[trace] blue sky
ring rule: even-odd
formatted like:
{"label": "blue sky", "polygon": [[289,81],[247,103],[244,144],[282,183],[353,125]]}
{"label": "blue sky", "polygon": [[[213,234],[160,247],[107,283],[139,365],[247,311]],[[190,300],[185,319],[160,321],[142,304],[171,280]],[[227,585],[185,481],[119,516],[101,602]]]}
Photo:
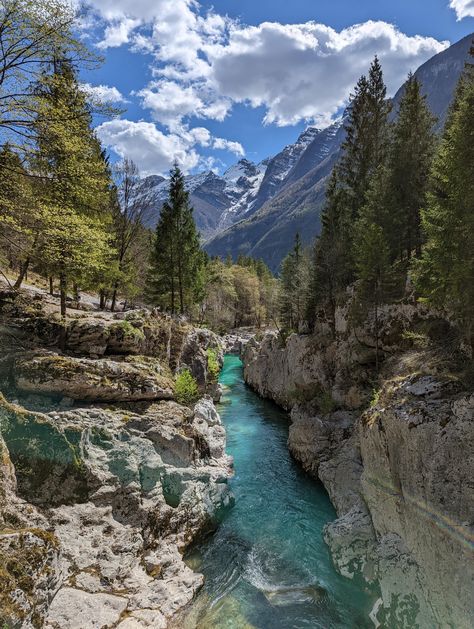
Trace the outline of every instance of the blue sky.
{"label": "blue sky", "polygon": [[83,20],[83,36],[105,56],[105,64],[98,70],[83,74],[82,80],[101,97],[114,102],[124,110],[117,120],[98,120],[98,135],[116,160],[129,155],[145,174],[165,174],[175,157],[188,173],[211,168],[221,171],[242,157],[257,161],[274,154],[298,135],[307,125],[326,126],[339,115],[357,78],[366,70],[375,52],[381,57],[390,93],[398,88],[407,73],[447,46],[474,31],[474,0],[217,0],[213,2],[189,0],[84,0],[87,7]]}

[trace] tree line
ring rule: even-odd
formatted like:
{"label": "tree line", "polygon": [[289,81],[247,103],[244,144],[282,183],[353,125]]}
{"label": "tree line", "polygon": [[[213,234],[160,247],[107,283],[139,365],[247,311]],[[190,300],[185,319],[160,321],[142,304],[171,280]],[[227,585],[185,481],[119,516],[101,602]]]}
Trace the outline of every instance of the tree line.
{"label": "tree line", "polygon": [[346,138],[339,158],[328,181],[326,200],[321,219],[321,234],[310,251],[303,251],[298,234],[293,249],[282,263],[279,313],[286,330],[314,327],[317,320],[326,320],[335,335],[337,306],[346,303],[352,290],[352,315],[356,318],[373,317],[376,340],[378,344],[378,316],[381,305],[406,298],[420,299],[444,311],[457,322],[467,342],[474,347],[474,64],[467,63],[454,97],[441,138],[435,134],[436,119],[430,111],[418,80],[410,73],[395,118],[391,120],[392,104],[387,98],[380,61],[376,57],[367,75],[360,78],[351,97],[345,120]]}

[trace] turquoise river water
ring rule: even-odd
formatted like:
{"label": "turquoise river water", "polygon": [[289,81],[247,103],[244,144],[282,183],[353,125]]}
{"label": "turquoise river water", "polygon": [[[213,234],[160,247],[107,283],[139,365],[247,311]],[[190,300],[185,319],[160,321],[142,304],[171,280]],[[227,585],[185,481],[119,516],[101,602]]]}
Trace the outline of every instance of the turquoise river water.
{"label": "turquoise river water", "polygon": [[184,629],[343,629],[365,629],[373,626],[368,617],[374,601],[374,595],[359,585],[341,577],[335,571],[322,536],[323,526],[336,517],[324,488],[302,472],[292,459],[287,448],[288,416],[272,403],[262,400],[243,383],[242,364],[236,356],[226,356],[220,382],[226,386],[226,393],[219,410],[227,431],[227,449],[234,458],[235,477],[230,481],[236,504],[225,514],[218,530],[190,552],[187,560],[190,565],[204,574],[206,582],[186,617],[180,624]]}

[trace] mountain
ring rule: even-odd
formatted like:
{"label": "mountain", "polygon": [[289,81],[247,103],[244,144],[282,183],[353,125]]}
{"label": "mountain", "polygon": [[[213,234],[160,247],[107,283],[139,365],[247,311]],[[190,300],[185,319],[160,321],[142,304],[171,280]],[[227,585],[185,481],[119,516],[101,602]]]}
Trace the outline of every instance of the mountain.
{"label": "mountain", "polygon": [[[310,127],[300,136],[295,144],[287,147],[275,157],[269,160],[260,188],[252,198],[251,204],[239,212],[244,218],[208,239],[205,246],[209,254],[225,257],[229,253],[235,258],[241,253],[263,259],[274,271],[278,270],[282,259],[291,248],[295,234],[299,232],[304,243],[309,245],[320,232],[320,213],[324,203],[326,181],[338,156],[344,137],[344,128],[340,122],[322,130]],[[438,130],[442,128],[458,81],[466,62],[473,35],[469,35],[425,63],[414,73],[421,83],[429,105],[438,118]],[[404,91],[402,85],[393,99],[395,113]]]}
{"label": "mountain", "polygon": [[[244,217],[250,208],[260,187],[266,168],[266,162],[256,165],[246,159],[242,159],[220,176],[211,171],[185,177],[185,185],[190,194],[190,201],[193,207],[196,224],[203,238],[208,238]],[[161,176],[152,175],[144,179],[142,184],[143,190],[152,195],[156,200],[156,204],[158,208],[168,199],[169,181]],[[148,220],[147,226],[154,228],[158,220],[159,210]]]}
{"label": "mountain", "polygon": [[[474,32],[432,58],[425,63],[415,72],[415,76],[420,82],[422,86],[422,91],[432,112],[438,119],[438,130],[443,128],[448,110],[461,74],[469,57],[469,51],[473,41]],[[396,112],[404,91],[404,86],[402,86],[393,98],[394,106]]]}

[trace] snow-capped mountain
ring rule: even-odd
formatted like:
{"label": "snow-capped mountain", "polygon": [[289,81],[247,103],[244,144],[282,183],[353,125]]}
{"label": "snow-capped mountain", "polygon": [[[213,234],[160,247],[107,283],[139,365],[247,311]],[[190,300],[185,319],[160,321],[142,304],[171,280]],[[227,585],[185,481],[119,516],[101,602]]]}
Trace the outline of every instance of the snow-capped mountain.
{"label": "snow-capped mountain", "polygon": [[[320,231],[320,215],[325,199],[326,180],[339,156],[345,134],[344,125],[340,122],[320,131],[311,127],[304,132],[295,144],[287,147],[270,161],[255,202],[245,219],[217,234],[206,243],[206,249],[210,254],[224,257],[230,253],[234,257],[241,253],[263,259],[274,271],[278,271],[281,261],[290,249],[297,231],[305,244],[310,244]],[[468,58],[473,35],[471,34],[429,60],[416,71],[415,76],[420,82],[429,106],[438,119],[438,130],[441,131],[458,80]],[[393,116],[397,116],[398,106],[404,90],[403,85],[393,99]]]}
{"label": "snow-capped mountain", "polygon": [[[305,151],[321,133],[317,128],[310,127],[298,137],[297,143],[286,146],[278,155],[256,164],[246,159],[241,159],[220,176],[211,171],[186,176],[185,181],[194,210],[196,223],[204,239],[208,239],[237,222],[252,215],[269,199],[273,197],[285,184],[286,179],[291,173]],[[150,176],[143,181],[147,190],[152,190],[157,202],[158,211],[151,222],[156,223],[161,205],[168,199],[169,180],[159,176]]]}

